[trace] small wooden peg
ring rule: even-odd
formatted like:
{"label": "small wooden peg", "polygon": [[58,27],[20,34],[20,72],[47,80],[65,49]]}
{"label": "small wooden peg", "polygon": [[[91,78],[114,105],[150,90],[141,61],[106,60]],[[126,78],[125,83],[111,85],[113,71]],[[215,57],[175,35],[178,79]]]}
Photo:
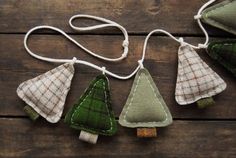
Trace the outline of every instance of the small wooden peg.
{"label": "small wooden peg", "polygon": [[197,104],[198,108],[202,109],[210,106],[214,105],[215,102],[214,101],[212,97],[208,97],[210,98],[204,98],[197,101]]}
{"label": "small wooden peg", "polygon": [[137,137],[157,137],[157,131],[155,127],[151,128],[137,128]]}
{"label": "small wooden peg", "polygon": [[97,134],[93,134],[85,131],[81,131],[80,134],[79,139],[86,142],[93,144],[96,144],[97,143],[98,135]]}
{"label": "small wooden peg", "polygon": [[36,121],[39,117],[40,116],[33,108],[28,105],[26,105],[23,110],[25,111],[28,116],[29,116],[31,120]]}

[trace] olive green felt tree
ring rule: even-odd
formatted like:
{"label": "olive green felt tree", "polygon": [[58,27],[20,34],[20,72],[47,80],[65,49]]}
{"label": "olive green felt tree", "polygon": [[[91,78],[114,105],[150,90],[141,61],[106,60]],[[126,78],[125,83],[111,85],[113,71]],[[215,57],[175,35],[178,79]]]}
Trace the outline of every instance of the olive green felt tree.
{"label": "olive green felt tree", "polygon": [[90,86],[86,89],[84,93],[80,98],[78,102],[70,109],[65,118],[65,122],[73,128],[81,131],[79,139],[96,145],[97,139],[99,134],[104,135],[110,136],[115,134],[117,130],[117,124],[111,107],[110,98],[109,85],[107,77],[104,75],[99,75],[91,82]]}
{"label": "olive green felt tree", "polygon": [[172,123],[172,117],[167,106],[166,105],[160,93],[147,69],[141,68],[137,73],[135,78],[133,84],[131,91],[129,95],[126,103],[119,118],[119,123],[123,126],[131,128],[138,128],[137,133],[138,137],[156,137],[156,127],[162,127],[167,126]]}

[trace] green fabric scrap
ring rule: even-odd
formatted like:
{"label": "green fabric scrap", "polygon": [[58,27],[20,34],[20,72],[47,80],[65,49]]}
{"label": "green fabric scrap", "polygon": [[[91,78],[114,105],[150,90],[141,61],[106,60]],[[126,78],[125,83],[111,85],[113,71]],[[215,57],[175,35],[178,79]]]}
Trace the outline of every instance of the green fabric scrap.
{"label": "green fabric scrap", "polygon": [[197,101],[198,108],[202,109],[210,106],[214,105],[215,103],[212,97],[208,97],[210,98],[204,98]]}
{"label": "green fabric scrap", "polygon": [[134,80],[132,88],[127,100],[127,101],[120,115],[119,119],[119,123],[123,126],[130,127],[130,128],[141,127],[163,127],[168,125],[172,123],[172,117],[167,106],[166,105],[161,95],[152,78],[147,69],[143,68],[138,71]]}
{"label": "green fabric scrap", "polygon": [[92,81],[90,85],[86,90],[79,100],[70,110],[66,115],[65,120],[66,123],[70,125],[70,127],[80,130],[83,130],[94,134],[109,135],[113,135],[116,133],[117,129],[117,122],[116,122],[114,114],[111,107],[109,85],[107,77],[103,75],[101,75],[96,77],[96,79]]}
{"label": "green fabric scrap", "polygon": [[30,118],[30,119],[34,121],[38,119],[40,115],[30,106],[28,105],[26,105],[23,109]]}

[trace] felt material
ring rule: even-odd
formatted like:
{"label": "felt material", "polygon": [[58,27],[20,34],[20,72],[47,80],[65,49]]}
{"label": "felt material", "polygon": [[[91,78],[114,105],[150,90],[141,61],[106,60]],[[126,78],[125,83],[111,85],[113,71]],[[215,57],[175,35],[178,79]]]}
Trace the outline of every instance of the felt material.
{"label": "felt material", "polygon": [[137,127],[161,127],[166,126],[172,123],[172,117],[167,106],[166,105],[155,84],[152,78],[147,69],[143,68],[137,72],[132,88],[125,105],[120,115],[119,119],[119,123],[123,126],[134,128]]}
{"label": "felt material", "polygon": [[79,100],[70,110],[66,115],[65,120],[66,123],[70,125],[70,127],[77,129],[86,131],[94,134],[109,135],[114,135],[117,130],[117,123],[116,123],[114,114],[111,107],[109,85],[107,77],[103,75],[100,75],[95,78],[91,83]]}
{"label": "felt material", "polygon": [[30,119],[34,121],[38,119],[40,115],[30,106],[28,105],[27,104],[24,108],[24,110],[26,113],[30,118]]}
{"label": "felt material", "polygon": [[178,104],[183,105],[189,104],[201,99],[210,97],[220,93],[221,92],[226,89],[226,83],[221,79],[219,75],[210,68],[199,56],[193,48],[188,45],[182,45],[179,47],[178,54],[178,70],[176,86],[175,94],[175,98],[178,103]]}
{"label": "felt material", "polygon": [[213,26],[224,30],[234,34],[236,35],[236,19],[235,21],[236,15],[236,1],[234,0],[227,0],[220,3],[210,7],[206,9],[202,12],[201,20],[204,22]]}
{"label": "felt material", "polygon": [[85,131],[81,131],[80,134],[79,139],[86,142],[93,144],[96,144],[97,143],[98,135],[97,134],[93,134]]}
{"label": "felt material", "polygon": [[207,52],[211,58],[212,57],[215,60],[219,62],[221,64],[228,70],[233,73],[234,77],[236,77],[236,40],[226,40],[224,41],[212,42],[208,45]]}
{"label": "felt material", "polygon": [[205,108],[209,106],[210,106],[214,105],[214,101],[212,97],[208,97],[210,98],[205,98],[197,101],[197,104],[200,109]]}
{"label": "felt material", "polygon": [[29,80],[22,83],[21,83],[17,89],[17,93],[20,98],[24,101],[25,101],[27,105],[31,106],[34,110],[48,121],[52,123],[55,123],[59,121],[61,117],[63,111],[66,98],[67,95],[70,88],[72,77],[73,79],[74,72],[74,68],[72,63],[66,63],[64,64],[59,66],[41,75]]}

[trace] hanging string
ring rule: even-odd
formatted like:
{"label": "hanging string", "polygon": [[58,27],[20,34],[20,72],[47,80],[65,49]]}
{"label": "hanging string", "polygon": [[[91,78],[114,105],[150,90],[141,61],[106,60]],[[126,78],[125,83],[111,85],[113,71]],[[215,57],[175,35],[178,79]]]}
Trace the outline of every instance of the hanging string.
{"label": "hanging string", "polygon": [[216,1],[214,0],[210,0],[204,4],[199,10],[197,14],[193,17],[197,20],[199,26],[205,35],[206,39],[205,38],[205,43],[203,44],[200,43],[196,46],[193,45],[184,41],[184,39],[182,37],[178,38],[175,37],[170,33],[162,29],[156,29],[152,31],[147,35],[145,39],[143,48],[142,57],[139,61],[139,63],[142,67],[145,58],[147,45],[148,41],[152,34],[157,33],[161,33],[165,34],[175,41],[179,43],[181,44],[179,45],[188,45],[193,48],[196,49],[206,48],[208,44],[209,40],[209,36],[207,32],[203,26],[200,20],[202,11],[207,7],[214,2]]}
{"label": "hanging string", "polygon": [[[133,72],[126,76],[121,76],[116,74],[109,71],[104,67],[101,67],[89,62],[77,59],[75,57],[72,59],[57,59],[40,56],[34,53],[28,48],[27,43],[28,38],[33,31],[41,29],[50,29],[58,32],[65,36],[66,38],[88,53],[95,57],[108,61],[113,61],[111,62],[119,61],[123,59],[127,56],[128,52],[128,45],[129,43],[128,38],[128,34],[125,28],[122,26],[110,20],[90,15],[84,15],[84,14],[72,16],[69,21],[70,26],[74,29],[78,31],[85,31],[103,28],[106,27],[116,27],[120,29],[124,35],[125,39],[123,42],[122,46],[124,47],[124,51],[121,57],[115,59],[111,58],[104,57],[93,52],[83,46],[68,35],[65,32],[58,28],[50,26],[45,25],[41,26],[37,26],[28,31],[24,39],[24,46],[28,53],[32,56],[38,59],[45,61],[59,63],[64,63],[69,62],[81,64],[91,67],[100,71],[104,74],[106,74],[118,79],[125,80],[130,78],[136,74],[136,73],[139,69],[144,67],[143,64],[145,58],[147,45],[148,41],[152,34],[157,33],[161,33],[165,34],[174,40],[182,45],[184,44],[196,49],[206,48],[209,41],[209,37],[207,32],[203,26],[200,20],[201,14],[204,9],[216,0],[210,0],[201,7],[198,12],[194,17],[197,21],[199,26],[205,35],[206,39],[204,44],[199,43],[197,47],[184,41],[182,37],[178,38],[175,37],[170,33],[164,30],[160,29],[156,29],[152,31],[146,36],[143,47],[142,56],[140,60],[138,60],[138,65]],[[106,23],[104,24],[100,24],[92,26],[84,27],[80,27],[74,26],[72,22],[77,18],[88,18],[100,21]]]}
{"label": "hanging string", "polygon": [[[130,74],[126,76],[121,76],[111,72],[107,70],[92,63],[74,58],[72,59],[57,59],[46,57],[41,56],[36,54],[30,50],[27,44],[29,36],[31,35],[31,33],[37,30],[45,29],[49,29],[57,32],[61,34],[67,38],[70,41],[79,47],[86,52],[92,55],[93,56],[103,60],[114,62],[119,61],[123,59],[127,56],[128,52],[128,47],[129,43],[128,38],[128,34],[125,28],[117,23],[114,22],[110,20],[90,15],[86,15],[82,14],[83,15],[76,15],[70,18],[69,23],[72,28],[79,31],[84,31],[97,29],[107,27],[116,27],[120,29],[124,35],[125,38],[122,45],[124,47],[124,51],[120,58],[110,58],[104,57],[93,52],[86,48],[78,42],[68,35],[62,30],[58,28],[51,26],[46,25],[38,26],[35,27],[29,30],[26,34],[24,38],[24,46],[27,52],[32,56],[40,60],[57,63],[64,63],[69,62],[81,64],[86,65],[93,68],[103,72],[103,74],[107,74],[115,78],[124,80],[130,78],[138,71],[139,67],[139,66]],[[77,27],[72,24],[72,21],[76,18],[89,18],[103,22],[107,23],[105,24],[99,24],[94,26],[84,27]]]}
{"label": "hanging string", "polygon": [[198,49],[207,48],[209,40],[209,36],[206,30],[203,26],[201,20],[200,21],[202,11],[211,4],[217,0],[210,0],[204,4],[198,11],[197,15],[194,16],[194,19],[198,21],[197,22],[200,28],[203,32],[205,36],[205,41],[202,45],[202,43],[200,43],[196,46],[195,46],[184,41],[182,37],[179,39],[176,38],[167,32],[163,30],[161,31],[157,31],[157,30],[153,32],[162,32],[166,34],[176,41],[180,43],[182,45],[183,43],[190,46],[191,47],[195,49]]}
{"label": "hanging string", "polygon": [[207,47],[209,40],[209,36],[206,30],[203,26],[200,19],[201,18],[201,14],[204,9],[214,2],[216,1],[214,0],[210,0],[204,4],[199,10],[197,14],[197,15],[194,16],[194,19],[196,19],[198,23],[199,27],[200,27],[204,34],[206,39],[204,44],[199,43],[197,46],[195,46],[184,41],[184,39],[182,37],[178,38],[174,37],[173,35],[166,31],[161,29],[156,29],[150,32],[146,37],[144,43],[142,57],[139,63],[143,63],[145,57],[147,44],[149,39],[152,34],[157,33],[161,33],[165,34],[175,41],[180,43],[180,45],[188,45],[193,48],[196,49],[207,48]]}
{"label": "hanging string", "polygon": [[200,43],[196,46],[186,42],[184,40],[182,37],[178,38],[174,37],[173,35],[166,31],[161,29],[156,29],[150,32],[147,36],[144,43],[143,51],[143,55],[141,61],[143,61],[145,56],[145,53],[147,45],[148,40],[152,34],[157,33],[161,33],[165,34],[175,41],[180,43],[181,45],[185,44],[190,46],[191,47],[195,49],[207,48],[207,47],[209,40],[209,36],[206,30],[203,26],[200,19],[201,18],[201,14],[204,9],[214,2],[216,1],[214,0],[210,0],[204,4],[199,10],[197,14],[197,15],[194,16],[194,19],[196,19],[198,23],[199,27],[200,27],[204,34],[206,39],[205,38],[205,43],[203,44]]}
{"label": "hanging string", "polygon": [[164,30],[160,29],[156,29],[152,31],[146,36],[146,37],[144,42],[142,56],[141,60],[139,62],[143,63],[143,62],[145,58],[147,45],[148,41],[152,34],[157,33],[161,33],[165,34],[175,41],[181,44],[181,45],[185,44],[190,46],[196,49],[200,49],[198,47],[190,44],[186,42],[185,43],[182,37],[178,38],[175,37],[170,33]]}
{"label": "hanging string", "polygon": [[205,43],[203,44],[198,44],[198,47],[201,48],[207,48],[209,40],[209,36],[206,30],[203,26],[201,20],[200,21],[202,11],[211,4],[217,0],[210,0],[204,4],[199,10],[197,14],[197,15],[194,16],[194,19],[196,19],[199,26],[203,32],[205,36],[206,40],[205,38]]}
{"label": "hanging string", "polygon": [[[69,21],[70,26],[74,29],[78,31],[94,30],[97,29],[107,27],[116,27],[121,30],[124,35],[125,38],[122,44],[122,45],[124,49],[123,53],[120,57],[116,58],[110,58],[104,57],[95,53],[90,50],[86,48],[71,37],[68,35],[63,31],[62,30],[52,26],[43,25],[41,26],[37,26],[28,31],[24,39],[24,45],[29,54],[33,56],[38,59],[45,60],[51,62],[57,62],[55,59],[51,60],[50,58],[42,58],[39,56],[34,54],[28,47],[26,43],[31,33],[37,30],[44,29],[50,29],[60,33],[66,37],[66,38],[79,47],[86,52],[93,56],[106,61],[110,61],[112,62],[119,61],[127,57],[128,53],[128,47],[129,43],[128,36],[126,29],[122,26],[117,23],[113,22],[113,21],[98,17],[89,15],[85,15],[84,14],[80,15],[76,15],[72,17],[71,18]],[[72,24],[72,21],[76,18],[91,18],[91,19],[107,23],[105,24],[99,24],[94,26],[84,27],[77,27]],[[64,60],[58,60],[58,62],[61,62]]]}
{"label": "hanging string", "polygon": [[[82,14],[78,14],[71,17],[69,21],[69,25],[75,30],[80,31],[87,31],[104,28],[107,27],[115,27],[119,28],[122,32],[125,38],[122,44],[124,51],[121,57],[114,59],[104,57],[92,52],[88,50],[86,51],[88,52],[92,55],[98,58],[108,61],[119,61],[127,57],[128,53],[128,44],[129,46],[128,34],[125,28],[119,24],[113,21],[100,17],[89,15]],[[76,19],[80,19],[78,18],[84,18],[91,19],[103,22],[106,24],[100,24],[92,26],[82,27],[80,27],[74,26],[72,22]]]}

